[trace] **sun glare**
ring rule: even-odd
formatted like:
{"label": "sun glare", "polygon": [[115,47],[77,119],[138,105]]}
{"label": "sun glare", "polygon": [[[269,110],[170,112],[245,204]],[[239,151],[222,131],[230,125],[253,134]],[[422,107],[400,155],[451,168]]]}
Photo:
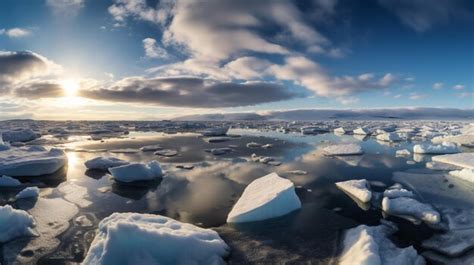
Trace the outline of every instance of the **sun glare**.
{"label": "sun glare", "polygon": [[62,87],[64,90],[65,95],[69,97],[74,96],[79,88],[79,83],[77,80],[71,79],[66,79],[62,81]]}

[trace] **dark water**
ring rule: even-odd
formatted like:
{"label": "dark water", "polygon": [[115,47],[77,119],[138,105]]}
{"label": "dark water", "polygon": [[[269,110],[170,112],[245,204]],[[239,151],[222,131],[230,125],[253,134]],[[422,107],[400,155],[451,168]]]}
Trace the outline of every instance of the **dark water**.
{"label": "dark water", "polygon": [[[404,142],[396,144],[380,143],[371,138],[357,138],[349,135],[339,136],[332,134],[309,136],[252,130],[233,130],[231,134],[242,135],[221,143],[207,143],[204,138],[192,133],[167,135],[158,133],[133,133],[124,138],[99,141],[82,141],[65,144],[68,149],[69,164],[67,168],[50,176],[25,179],[21,181],[40,182],[40,187],[56,189],[61,183],[69,182],[88,189],[83,199],[92,203],[80,209],[78,216],[85,216],[91,225],[85,226],[74,218],[69,229],[59,237],[61,243],[55,251],[39,260],[39,264],[68,264],[82,261],[93,237],[95,228],[100,220],[114,212],[133,212],[162,214],[181,221],[216,230],[232,249],[229,259],[230,264],[261,263],[297,263],[326,264],[334,262],[342,231],[360,224],[377,225],[383,217],[380,210],[375,207],[361,207],[333,184],[338,181],[364,178],[370,181],[376,181],[374,190],[379,185],[392,185],[392,173],[398,171],[423,171],[430,156],[416,157],[414,164],[406,164],[414,157],[401,158],[395,157],[395,150],[406,149],[412,150],[413,142]],[[301,209],[286,216],[266,221],[235,225],[226,225],[226,217],[246,186],[255,179],[272,172],[276,173],[293,181],[297,187],[296,192],[302,203]],[[146,162],[157,159],[162,165],[167,176],[157,181],[131,184],[121,184],[114,181],[103,171],[86,171],[84,161],[98,156],[112,156],[132,162]],[[416,226],[406,221],[389,217],[400,225],[400,230],[393,238],[401,247],[413,243],[417,249],[421,241],[429,237],[433,231],[424,225]],[[361,144],[366,153],[362,156],[328,157],[321,152],[321,147],[340,142],[353,142]],[[158,143],[165,148],[178,150],[178,155],[173,157],[161,157],[149,152],[127,153],[110,153],[104,150],[135,148]],[[263,156],[270,156],[283,163],[279,167],[250,161],[252,153]],[[235,150],[231,153],[215,157],[204,149],[229,146]],[[269,149],[245,147],[250,142],[274,145]],[[4,205],[15,192],[2,192],[1,201]],[[176,165],[194,165],[193,170],[179,169]],[[294,170],[305,170],[307,175],[290,174]],[[456,194],[456,189],[447,188],[448,184],[444,182],[439,184]]]}

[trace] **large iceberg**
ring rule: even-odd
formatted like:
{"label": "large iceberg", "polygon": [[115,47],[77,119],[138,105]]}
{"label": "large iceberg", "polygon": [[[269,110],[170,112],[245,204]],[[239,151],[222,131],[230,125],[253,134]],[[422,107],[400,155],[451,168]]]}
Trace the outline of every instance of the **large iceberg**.
{"label": "large iceberg", "polygon": [[103,170],[104,171],[108,170],[108,168],[126,165],[130,163],[128,162],[117,158],[111,157],[96,157],[85,162],[85,166],[89,169]]}
{"label": "large iceberg", "polygon": [[39,137],[37,134],[30,129],[21,129],[19,130],[6,131],[2,133],[2,135],[3,141],[8,142],[24,142],[31,141]]}
{"label": "large iceberg", "polygon": [[474,169],[474,153],[459,153],[457,154],[451,154],[435,156],[432,159],[433,161],[438,162],[450,164],[461,167],[465,168]]}
{"label": "large iceberg", "polygon": [[351,180],[340,182],[336,182],[335,185],[340,189],[347,193],[356,198],[360,201],[366,203],[370,201],[372,197],[372,193],[369,189],[368,183],[366,179],[362,179],[358,180]]}
{"label": "large iceberg", "polygon": [[331,145],[324,148],[323,151],[328,155],[340,156],[343,155],[360,155],[364,153],[362,148],[360,145],[351,143],[352,144],[343,144]]}
{"label": "large iceberg", "polygon": [[205,229],[189,224],[180,222],[164,216],[148,214],[128,213],[114,213],[101,221],[98,227],[98,232],[83,263],[84,265],[153,264],[204,264],[225,264],[223,259],[229,252],[229,246],[219,237],[218,233],[210,229]]}
{"label": "large iceberg", "polygon": [[162,176],[163,174],[160,164],[154,160],[147,164],[137,163],[133,163],[121,166],[109,168],[110,173],[114,179],[123,182],[128,182],[148,180],[152,180]]}
{"label": "large iceberg", "polygon": [[67,164],[67,157],[64,151],[60,149],[54,148],[48,151],[40,146],[33,146],[29,147],[13,148],[0,152],[0,175],[17,176],[38,176],[53,173],[55,172]]}
{"label": "large iceberg", "polygon": [[408,219],[417,223],[421,220],[429,224],[436,224],[440,222],[440,215],[431,205],[422,203],[412,198],[406,197],[399,197],[391,199],[392,198],[385,197],[382,201],[382,208],[384,212],[390,215],[398,216],[404,218]]}
{"label": "large iceberg", "polygon": [[446,154],[459,153],[460,151],[457,145],[452,143],[444,142],[443,143],[439,145],[425,144],[418,144],[413,147],[413,151],[414,153],[423,154]]}
{"label": "large iceberg", "polygon": [[415,249],[411,246],[404,248],[398,248],[388,237],[398,230],[391,222],[377,226],[371,226],[361,225],[346,231],[344,236],[342,253],[339,259],[339,265],[399,265],[403,264],[418,265],[424,265],[425,261],[423,257],[419,255]]}
{"label": "large iceberg", "polygon": [[14,209],[9,205],[5,206],[0,206],[0,243],[4,243],[18,237],[29,236],[35,236],[36,234],[34,230],[35,224],[34,218],[25,211]]}
{"label": "large iceberg", "polygon": [[256,221],[268,219],[281,216],[289,213],[297,209],[301,208],[301,203],[295,192],[295,186],[289,179],[282,178],[275,173],[272,173],[255,180],[248,185],[241,196],[228,215],[227,220],[228,223],[236,223]]}

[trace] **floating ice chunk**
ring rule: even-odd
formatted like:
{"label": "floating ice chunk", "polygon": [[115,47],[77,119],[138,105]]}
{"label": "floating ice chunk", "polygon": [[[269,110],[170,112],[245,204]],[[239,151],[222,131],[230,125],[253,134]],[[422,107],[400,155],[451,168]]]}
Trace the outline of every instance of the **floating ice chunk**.
{"label": "floating ice chunk", "polygon": [[302,127],[301,129],[301,133],[304,135],[310,135],[314,134],[325,133],[329,131],[327,128],[318,127],[312,126],[308,126],[306,127]]}
{"label": "floating ice chunk", "polygon": [[409,191],[405,189],[401,188],[402,189],[388,189],[384,191],[384,197],[390,198],[391,199],[401,197],[414,197],[414,195],[412,191]]}
{"label": "floating ice chunk", "polygon": [[164,148],[159,145],[146,145],[148,146],[144,146],[139,149],[143,152],[149,152],[161,150]]}
{"label": "floating ice chunk", "polygon": [[114,179],[123,182],[129,182],[147,180],[152,180],[159,177],[163,176],[162,170],[160,164],[154,160],[147,164],[137,163],[133,163],[126,165],[115,167],[109,168],[109,170]]}
{"label": "floating ice chunk", "polygon": [[410,156],[411,154],[411,152],[409,150],[405,149],[401,150],[397,150],[396,153],[396,157],[403,157]]}
{"label": "floating ice chunk", "polygon": [[440,222],[440,215],[431,205],[422,203],[412,198],[404,197],[400,197],[392,199],[385,197],[382,201],[382,208],[385,213],[401,217],[412,217],[418,220],[424,221],[429,224],[436,224]]}
{"label": "floating ice chunk", "polygon": [[458,149],[457,145],[451,143],[443,142],[444,143],[440,145],[420,144],[415,145],[413,149],[414,153],[423,154],[447,154],[456,153],[460,152],[459,147]]}
{"label": "floating ice chunk", "polygon": [[432,157],[433,161],[445,163],[454,165],[465,168],[474,169],[474,153],[460,153],[456,154],[452,154],[436,156]]}
{"label": "floating ice chunk", "polygon": [[0,206],[0,243],[4,243],[18,237],[29,236],[35,236],[36,234],[33,230],[35,226],[35,222],[32,216],[29,215],[26,211],[14,209],[9,205],[4,206]]}
{"label": "floating ice chunk", "polygon": [[449,173],[450,175],[458,178],[469,182],[474,183],[474,169],[470,169],[464,168],[466,169],[451,171]]}
{"label": "floating ice chunk", "polygon": [[167,157],[172,157],[177,155],[179,153],[175,150],[171,149],[162,149],[164,150],[159,150],[153,153],[156,155]]}
{"label": "floating ice chunk", "polygon": [[218,136],[214,137],[211,137],[207,139],[207,142],[212,143],[222,142],[229,141],[230,139],[229,137],[223,136]]}
{"label": "floating ice chunk", "polygon": [[15,197],[16,200],[30,198],[36,198],[40,195],[39,194],[40,191],[38,187],[27,187],[19,192]]}
{"label": "floating ice chunk", "polygon": [[254,142],[249,142],[251,143],[247,143],[246,146],[248,148],[257,148],[262,147],[262,144]]}
{"label": "floating ice chunk", "polygon": [[129,213],[114,213],[100,222],[97,234],[91,246],[83,263],[84,265],[151,264],[224,264],[223,258],[229,254],[229,246],[219,237],[218,233],[210,229],[205,229],[189,224],[180,222],[164,216],[147,214]]}
{"label": "floating ice chunk", "polygon": [[431,141],[436,144],[440,144],[444,142],[449,142],[454,143],[465,146],[472,146],[474,143],[474,134],[464,134],[460,135],[454,135],[442,136],[434,137]]}
{"label": "floating ice chunk", "polygon": [[403,139],[396,133],[383,133],[376,136],[376,138],[377,140],[382,141],[391,142],[400,141]]}
{"label": "floating ice chunk", "polygon": [[439,171],[448,170],[454,170],[459,169],[459,167],[448,164],[435,162],[431,161],[432,162],[427,162],[425,166],[426,166],[426,168],[433,170],[441,170]]}
{"label": "floating ice chunk", "polygon": [[268,149],[273,147],[273,145],[271,144],[264,144],[266,145],[262,145],[263,150],[264,149]]}
{"label": "floating ice chunk", "polygon": [[17,130],[7,131],[3,132],[2,135],[3,141],[8,142],[26,142],[34,140],[40,137],[38,135],[30,129],[20,129],[22,130]]}
{"label": "floating ice chunk", "polygon": [[368,128],[360,127],[356,129],[353,132],[353,134],[358,135],[367,135],[371,134],[371,132]]}
{"label": "floating ice chunk", "polygon": [[222,127],[220,128],[210,128],[203,131],[202,132],[201,134],[204,136],[223,136],[227,135],[228,129],[230,128],[226,127]]}
{"label": "floating ice chunk", "polygon": [[339,265],[397,265],[401,264],[424,265],[425,261],[423,257],[419,255],[415,249],[411,246],[406,248],[399,248],[392,243],[388,237],[398,230],[391,223],[377,226],[371,226],[361,225],[346,231],[343,240],[343,248],[341,256],[339,259]]}
{"label": "floating ice chunk", "polygon": [[350,144],[340,144],[328,146],[323,149],[326,154],[329,155],[333,156],[352,155],[360,155],[364,153],[362,148],[361,146],[357,144],[352,143]]}
{"label": "floating ice chunk", "polygon": [[339,128],[334,129],[334,133],[337,134],[346,134],[348,131],[344,128],[343,127],[339,127]]}
{"label": "floating ice chunk", "polygon": [[21,185],[21,182],[16,179],[13,178],[8,176],[1,176],[0,179],[0,187],[16,187]]}
{"label": "floating ice chunk", "polygon": [[67,162],[67,156],[61,149],[53,148],[49,151],[37,150],[30,150],[35,147],[26,148],[25,146],[21,148],[12,148],[8,150],[0,152],[0,175],[19,176],[38,176],[53,173],[64,166]]}
{"label": "floating ice chunk", "polygon": [[130,163],[128,162],[117,158],[111,157],[97,157],[92,159],[85,162],[85,166],[89,169],[93,169],[106,171],[107,169],[111,167],[115,167],[125,165]]}
{"label": "floating ice chunk", "polygon": [[372,197],[372,193],[369,189],[368,183],[366,179],[361,179],[359,180],[351,180],[340,182],[336,182],[335,185],[340,189],[354,197],[360,201],[366,203],[370,201]]}
{"label": "floating ice chunk", "polygon": [[227,223],[236,223],[256,221],[268,219],[284,215],[301,208],[301,202],[296,194],[294,185],[290,180],[282,178],[275,173],[272,173],[255,180],[248,185],[239,199],[227,217]]}

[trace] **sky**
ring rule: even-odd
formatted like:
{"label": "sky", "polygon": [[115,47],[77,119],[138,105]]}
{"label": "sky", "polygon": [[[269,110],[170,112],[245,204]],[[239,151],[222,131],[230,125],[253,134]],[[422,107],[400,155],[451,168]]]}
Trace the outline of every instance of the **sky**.
{"label": "sky", "polygon": [[127,120],[172,118],[183,115],[206,113],[263,112],[269,110],[428,107],[474,109],[474,0],[367,0],[361,1],[323,0],[294,1],[286,0],[68,0],[1,0],[0,5],[0,119],[25,118],[63,120],[101,120],[112,119]]}

